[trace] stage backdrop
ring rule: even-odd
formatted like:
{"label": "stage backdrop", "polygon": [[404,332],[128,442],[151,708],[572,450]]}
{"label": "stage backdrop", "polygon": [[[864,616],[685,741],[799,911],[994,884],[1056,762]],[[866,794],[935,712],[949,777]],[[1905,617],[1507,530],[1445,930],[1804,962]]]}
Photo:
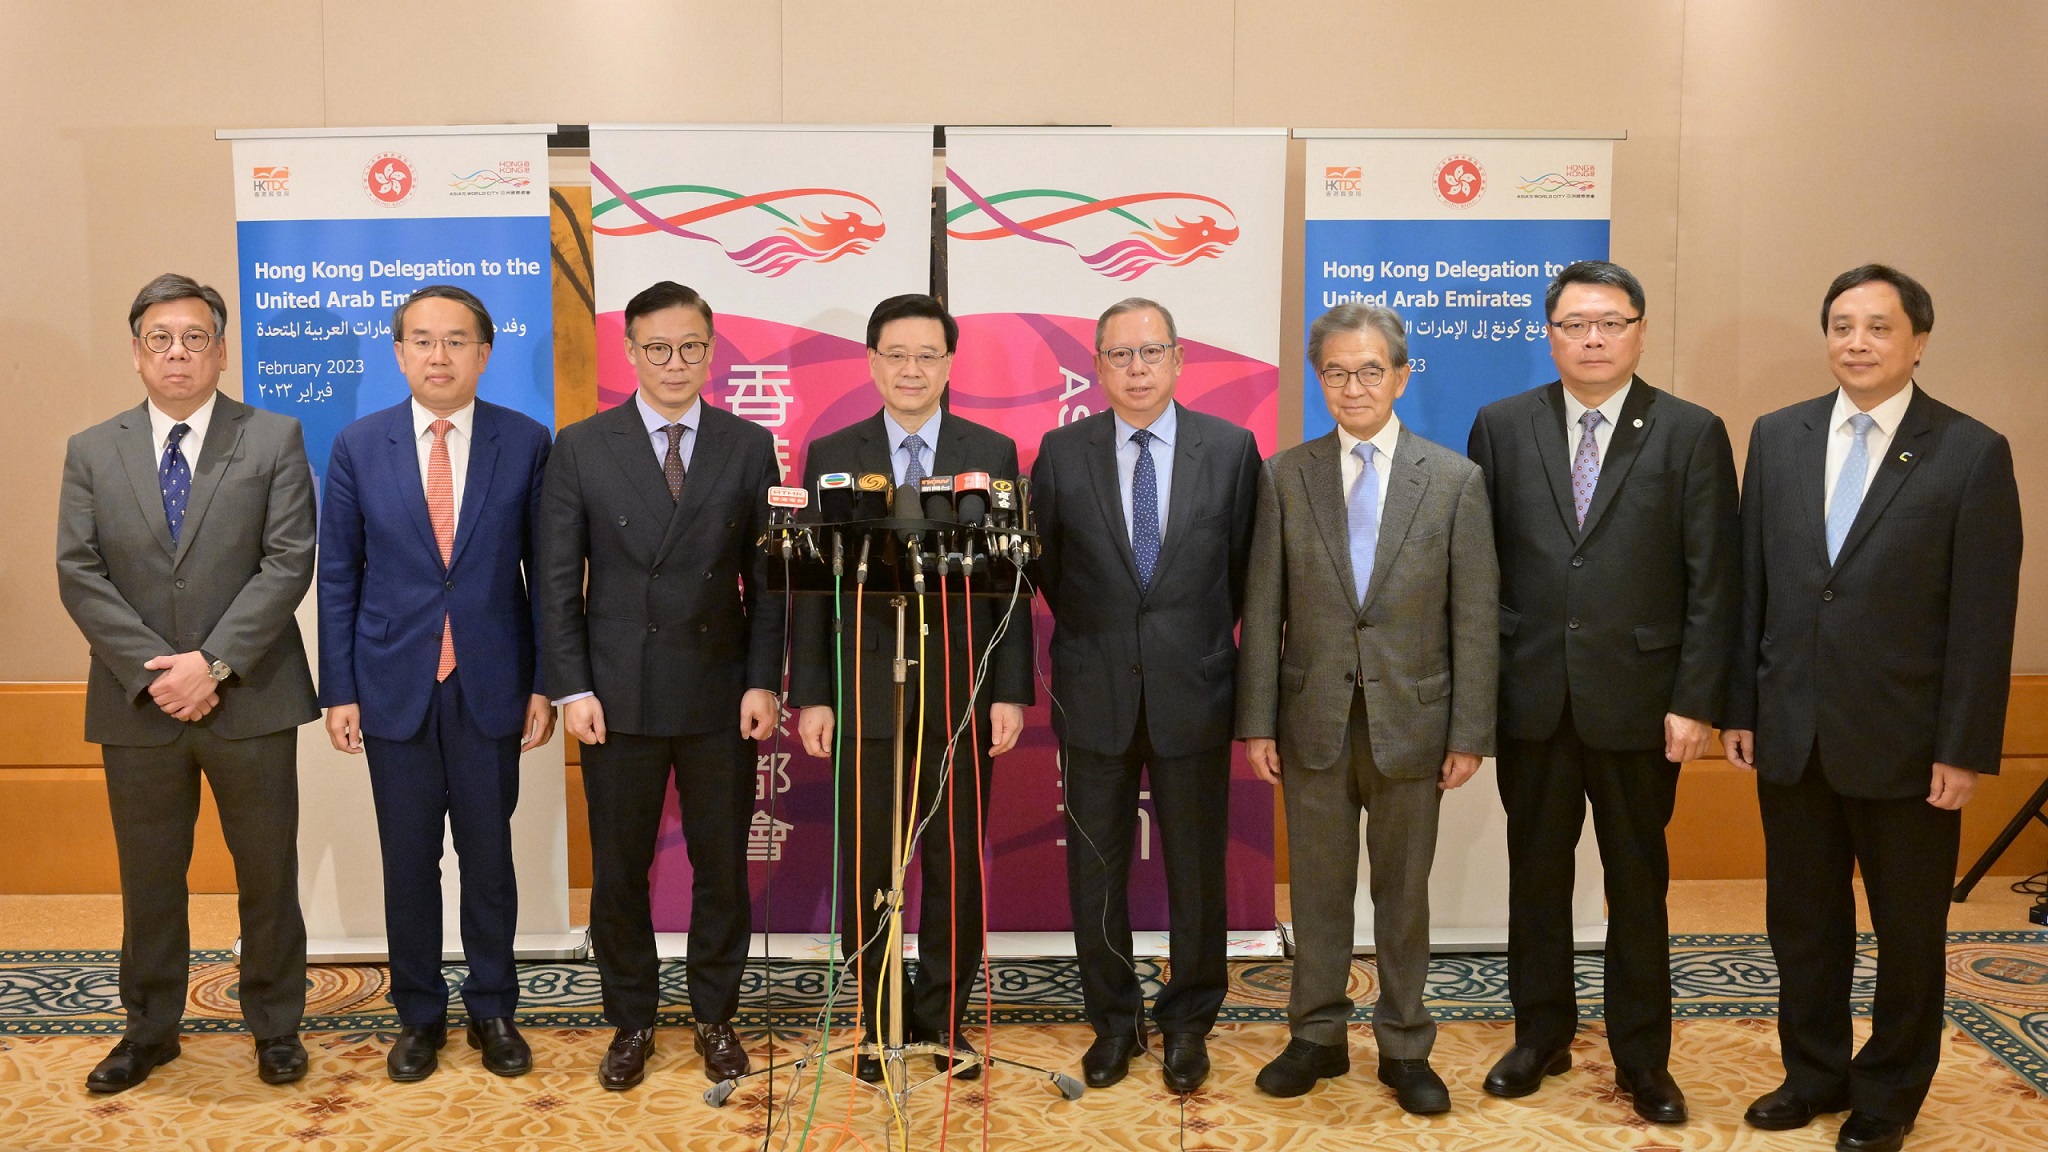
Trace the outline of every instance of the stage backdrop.
{"label": "stage backdrop", "polygon": [[[715,312],[716,342],[704,399],[774,432],[786,476],[800,477],[807,443],[873,413],[881,404],[866,369],[865,324],[873,305],[889,295],[929,290],[932,126],[592,126],[590,161],[600,410],[630,399],[637,384],[623,345],[623,309],[635,292],[663,279],[699,290]],[[756,931],[823,932],[830,926],[832,805],[831,764],[802,754],[793,717],[785,716],[777,738],[762,742],[757,763],[757,805],[748,845]],[[663,819],[652,897],[656,929],[679,933],[688,927],[691,877],[673,789]]]}
{"label": "stage backdrop", "polygon": [[[340,429],[361,416],[405,400],[409,391],[393,353],[391,322],[396,305],[421,285],[451,282],[482,298],[496,322],[493,353],[480,387],[481,398],[520,410],[553,429],[553,368],[546,137],[553,125],[406,128],[233,130],[216,133],[231,142],[239,253],[241,360],[246,401],[300,419],[316,478],[324,477],[329,448]],[[300,878],[312,956],[325,961],[381,957],[384,949],[381,861],[364,761],[333,750],[321,724],[300,730]],[[569,933],[562,735],[523,757],[520,803],[513,822],[520,894],[518,954],[539,959],[578,952],[581,935]],[[459,880],[451,847],[444,861],[444,917],[449,955],[459,956]],[[298,613],[309,648],[318,646],[312,593]]]}
{"label": "stage backdrop", "polygon": [[[1295,130],[1305,143],[1304,329],[1332,306],[1349,301],[1391,306],[1408,323],[1411,380],[1395,411],[1415,433],[1462,452],[1479,406],[1557,378],[1548,348],[1543,298],[1549,279],[1573,260],[1607,258],[1613,165],[1611,135],[1535,132],[1489,135],[1411,131]],[[1433,944],[1441,950],[1505,948],[1507,903],[1505,821],[1491,759],[1469,784],[1446,797],[1432,882]],[[1575,930],[1582,946],[1605,938],[1598,852],[1590,829],[1581,836],[1574,912]],[[1335,427],[1312,372],[1304,372],[1304,440],[1327,434]],[[1361,944],[1371,940],[1369,865],[1361,856],[1355,932]]]}
{"label": "stage backdrop", "polygon": [[[1044,432],[1109,407],[1095,377],[1094,324],[1102,309],[1127,296],[1152,297],[1173,311],[1186,357],[1176,399],[1253,430],[1264,456],[1275,451],[1286,136],[1283,129],[947,129],[946,226],[949,302],[963,329],[950,386],[952,410],[1011,435],[1028,470]],[[1029,711],[1021,744],[998,766],[990,831],[993,850],[992,928],[1065,931],[1071,927],[1064,876],[1065,819],[1046,680],[1041,677],[1038,706]],[[1262,932],[1273,928],[1273,790],[1254,779],[1240,756],[1232,771],[1229,927]],[[1132,925],[1139,929],[1166,929],[1168,920],[1162,860],[1147,793],[1143,793],[1131,897]],[[1039,668],[1047,672],[1051,622],[1038,603]]]}

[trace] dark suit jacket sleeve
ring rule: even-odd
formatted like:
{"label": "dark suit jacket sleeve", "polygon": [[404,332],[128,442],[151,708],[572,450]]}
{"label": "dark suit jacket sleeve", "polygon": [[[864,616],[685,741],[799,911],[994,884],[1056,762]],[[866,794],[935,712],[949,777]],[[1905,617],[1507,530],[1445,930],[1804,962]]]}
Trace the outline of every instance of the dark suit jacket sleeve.
{"label": "dark suit jacket sleeve", "polygon": [[1730,657],[1741,620],[1741,528],[1737,485],[1726,427],[1718,417],[1710,419],[1693,444],[1686,472],[1682,528],[1687,584],[1686,615],[1678,670],[1669,711],[1685,717],[1711,723],[1724,716]]}
{"label": "dark suit jacket sleeve", "polygon": [[1995,436],[1974,463],[1963,490],[1952,549],[1948,628],[1936,743],[1937,762],[1994,774],[1999,770],[2010,681],[2011,657],[2018,596],[2023,528],[2010,444],[2003,436]]}
{"label": "dark suit jacket sleeve", "polygon": [[1057,617],[1063,572],[1063,526],[1060,519],[1057,499],[1058,481],[1055,460],[1058,446],[1042,442],[1031,475],[1031,514],[1040,538],[1040,553],[1030,568],[1032,578],[1050,611]]}
{"label": "dark suit jacket sleeve", "polygon": [[1257,483],[1257,505],[1247,568],[1246,596],[1241,620],[1235,734],[1239,740],[1277,737],[1278,682],[1287,592],[1282,510],[1277,490],[1273,461],[1267,460],[1260,470]]}
{"label": "dark suit jacket sleeve", "polygon": [[[1015,611],[1009,612],[1010,600],[998,600],[996,618],[999,624],[1005,612],[1009,613],[1009,622],[991,657],[992,668],[987,673],[991,692],[990,701],[1028,706],[1035,702],[1033,619],[1033,607],[1029,598],[1020,594],[1014,602]],[[998,470],[993,474],[1015,479],[1020,472],[1014,441],[1002,436]]]}
{"label": "dark suit jacket sleeve", "polygon": [[[800,708],[835,705],[833,642],[834,613],[831,597],[813,593],[797,595],[792,621],[790,703]],[[807,452],[803,483],[807,491],[816,493],[818,479],[827,469],[815,445]],[[858,540],[850,540],[845,543],[848,553],[844,559],[842,584],[850,584],[858,558]],[[850,610],[852,602],[850,591],[845,601]]]}
{"label": "dark suit jacket sleeve", "polygon": [[1764,549],[1766,432],[1761,418],[1752,427],[1746,456],[1740,500],[1741,605],[1728,665],[1728,686],[1719,725],[1725,730],[1753,731],[1757,723],[1757,679],[1760,646],[1768,598]]}
{"label": "dark suit jacket sleeve", "polygon": [[358,703],[359,695],[354,673],[355,624],[360,608],[365,550],[365,524],[359,501],[356,469],[349,435],[337,436],[331,450],[319,520],[318,585],[319,705],[328,707]]}
{"label": "dark suit jacket sleeve", "polygon": [[1257,505],[1257,494],[1262,461],[1259,455],[1255,438],[1248,434],[1242,438],[1242,448],[1237,464],[1237,478],[1232,490],[1232,506],[1230,522],[1230,586],[1232,597],[1232,615],[1241,619],[1245,608],[1245,598]]}
{"label": "dark suit jacket sleeve", "polygon": [[544,492],[547,464],[552,448],[552,441],[543,429],[531,462],[527,488],[528,504],[525,534],[521,557],[525,574],[535,642],[534,680],[531,689],[533,695],[549,697],[548,684],[541,605],[537,587],[538,532],[544,500]]}
{"label": "dark suit jacket sleeve", "polygon": [[539,660],[544,680],[555,700],[595,690],[585,618],[584,581],[589,542],[587,515],[575,453],[575,437],[566,437],[556,444],[547,466],[536,524],[536,571],[533,591],[541,628]]}
{"label": "dark suit jacket sleeve", "polygon": [[1492,521],[1483,471],[1475,467],[1467,473],[1457,500],[1451,534],[1449,609],[1452,677],[1451,713],[1447,744],[1448,750],[1486,756],[1494,754],[1498,697],[1499,631],[1499,580]]}
{"label": "dark suit jacket sleeve", "polygon": [[752,560],[743,566],[749,629],[746,688],[781,693],[786,616],[785,593],[770,589],[769,577],[771,561],[765,548],[756,543],[767,532],[769,520],[768,489],[780,483],[781,478],[771,433],[761,429],[748,482],[752,504],[739,545]]}
{"label": "dark suit jacket sleeve", "polygon": [[238,673],[252,668],[289,628],[297,628],[295,613],[312,584],[314,573],[316,526],[310,466],[304,449],[302,425],[291,419],[272,469],[270,489],[263,525],[263,556],[256,574],[244,584],[200,647]]}
{"label": "dark suit jacket sleeve", "polygon": [[1497,507],[1500,503],[1499,494],[1493,483],[1494,469],[1486,412],[1482,409],[1476,416],[1468,437],[1467,457],[1477,464],[1483,474],[1490,507]]}
{"label": "dark suit jacket sleeve", "polygon": [[[57,575],[61,600],[95,654],[118,679],[131,702],[140,696],[159,674],[142,667],[148,660],[173,652],[172,646],[147,625],[112,582],[101,548],[97,510],[98,494],[90,447],[81,445],[82,435],[69,440],[62,479],[56,551]],[[111,460],[110,450],[102,454]]]}

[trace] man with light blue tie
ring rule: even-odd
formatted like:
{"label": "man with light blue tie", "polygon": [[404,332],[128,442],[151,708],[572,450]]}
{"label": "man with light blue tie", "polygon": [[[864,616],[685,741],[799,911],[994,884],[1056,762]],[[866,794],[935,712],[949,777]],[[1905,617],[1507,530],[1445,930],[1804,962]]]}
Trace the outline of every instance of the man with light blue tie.
{"label": "man with light blue tie", "polygon": [[1236,637],[1250,547],[1260,457],[1252,434],[1227,420],[1190,410],[1173,399],[1183,356],[1172,315],[1156,302],[1133,297],[1111,306],[1097,322],[1097,372],[1110,408],[1046,433],[1033,469],[1033,511],[1042,545],[1036,579],[1056,622],[1051,644],[1053,724],[1061,743],[1069,892],[1084,1007],[1097,1038],[1082,1059],[1086,1082],[1100,1089],[1118,1081],[1144,1043],[1144,996],[1133,961],[1127,888],[1144,780],[1165,861],[1171,929],[1170,979],[1155,1003],[1151,1021],[1163,1035],[1163,1081],[1171,1091],[1194,1091],[1210,1071],[1205,1040],[1226,993],[1226,861]]}
{"label": "man with light blue tie", "polygon": [[1307,358],[1338,429],[1267,460],[1261,473],[1243,620],[1235,728],[1259,777],[1282,788],[1290,848],[1296,949],[1289,1009],[1291,1044],[1256,1079],[1261,1092],[1295,1097],[1350,1069],[1347,1033],[1361,811],[1365,812],[1380,992],[1373,1014],[1379,1076],[1410,1114],[1438,1114],[1450,1109],[1448,1089],[1429,1063],[1436,1027],[1422,1000],[1430,953],[1428,888],[1442,791],[1461,786],[1494,749],[1498,580],[1485,478],[1469,460],[1402,427],[1391,408],[1409,380],[1405,327],[1394,311],[1348,303],[1334,308],[1312,324]]}

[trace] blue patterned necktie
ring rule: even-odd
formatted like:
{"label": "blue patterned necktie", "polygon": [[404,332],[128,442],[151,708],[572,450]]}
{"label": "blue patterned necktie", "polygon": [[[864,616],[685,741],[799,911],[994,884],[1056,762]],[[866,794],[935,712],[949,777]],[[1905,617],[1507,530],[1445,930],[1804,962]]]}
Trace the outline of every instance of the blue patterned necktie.
{"label": "blue patterned necktie", "polygon": [[188,424],[178,423],[170,430],[160,464],[159,477],[162,500],[171,539],[174,545],[178,543],[190,493],[191,473],[187,460],[180,447],[180,441],[191,431]]}
{"label": "blue patterned necktie", "polygon": [[926,478],[927,474],[922,461],[922,453],[926,445],[919,435],[911,434],[902,440],[902,448],[908,453],[909,461],[904,474],[904,484],[915,484]]}
{"label": "blue patterned necktie", "polygon": [[1361,469],[1349,497],[1347,513],[1347,525],[1354,583],[1361,607],[1366,599],[1374,563],[1379,525],[1378,497],[1380,484],[1374,465],[1375,449],[1372,444],[1361,442],[1352,449],[1360,461]]}
{"label": "blue patterned necktie", "polygon": [[1838,474],[1835,489],[1827,512],[1826,531],[1828,555],[1831,564],[1835,562],[1858,512],[1865,493],[1865,481],[1869,467],[1868,435],[1874,426],[1874,419],[1866,413],[1858,412],[1851,416],[1849,422],[1853,432],[1852,444]]}
{"label": "blue patterned necktie", "polygon": [[1155,435],[1147,429],[1137,429],[1129,437],[1138,449],[1132,482],[1132,544],[1141,587],[1149,588],[1160,551],[1161,539],[1158,510],[1159,497],[1157,475],[1149,446]]}
{"label": "blue patterned necktie", "polygon": [[1583,413],[1580,421],[1583,429],[1572,466],[1572,492],[1577,524],[1582,528],[1598,482],[1600,466],[1596,429],[1605,419],[1596,408]]}

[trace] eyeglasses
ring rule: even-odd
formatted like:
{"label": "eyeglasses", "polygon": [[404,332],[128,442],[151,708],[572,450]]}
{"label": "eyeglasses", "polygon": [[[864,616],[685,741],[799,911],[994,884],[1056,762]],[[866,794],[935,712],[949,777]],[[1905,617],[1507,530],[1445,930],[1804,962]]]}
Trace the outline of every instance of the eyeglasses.
{"label": "eyeglasses", "polygon": [[900,351],[877,353],[892,369],[901,369],[914,362],[922,369],[932,369],[950,358],[951,353],[943,353],[923,351],[914,354]]}
{"label": "eyeglasses", "polygon": [[673,356],[679,353],[683,364],[693,366],[704,363],[712,344],[704,341],[685,341],[674,346],[664,342],[652,342],[638,346],[648,363],[658,366],[667,364]]}
{"label": "eyeglasses", "polygon": [[1620,317],[1608,316],[1595,321],[1572,319],[1552,323],[1551,327],[1569,340],[1581,340],[1595,327],[1604,337],[1619,337],[1632,325],[1640,322],[1644,317]]}
{"label": "eyeglasses", "polygon": [[1145,344],[1136,348],[1120,346],[1099,350],[1098,355],[1113,368],[1126,368],[1132,363],[1134,355],[1147,364],[1160,364],[1174,344],[1156,343]]}
{"label": "eyeglasses", "polygon": [[1368,365],[1354,371],[1337,368],[1324,369],[1319,375],[1322,383],[1326,388],[1333,390],[1343,390],[1354,377],[1363,386],[1369,388],[1374,387],[1381,383],[1388,371],[1385,367],[1378,365]]}
{"label": "eyeglasses", "polygon": [[205,352],[216,339],[216,333],[193,328],[175,336],[167,330],[157,329],[141,335],[140,340],[150,352],[161,355],[169,352],[175,344],[181,344],[188,351],[195,354]]}
{"label": "eyeglasses", "polygon": [[477,346],[477,342],[463,337],[429,338],[425,337],[412,337],[403,341],[417,354],[423,356],[431,354],[437,345],[444,348],[450,357],[459,356],[472,347]]}

